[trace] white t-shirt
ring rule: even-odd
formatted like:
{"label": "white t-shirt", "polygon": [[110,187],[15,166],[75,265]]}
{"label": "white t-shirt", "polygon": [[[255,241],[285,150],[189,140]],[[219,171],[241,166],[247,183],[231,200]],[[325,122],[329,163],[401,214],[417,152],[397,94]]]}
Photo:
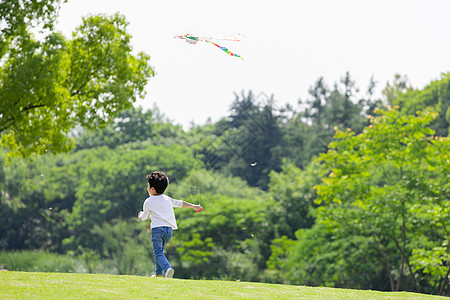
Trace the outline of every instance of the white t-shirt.
{"label": "white t-shirt", "polygon": [[140,217],[141,221],[145,221],[150,214],[151,222],[151,228],[159,227],[164,226],[170,226],[173,230],[177,229],[177,226],[173,207],[183,207],[183,200],[177,200],[163,194],[162,195],[152,196],[148,197],[144,202],[143,207],[143,212]]}

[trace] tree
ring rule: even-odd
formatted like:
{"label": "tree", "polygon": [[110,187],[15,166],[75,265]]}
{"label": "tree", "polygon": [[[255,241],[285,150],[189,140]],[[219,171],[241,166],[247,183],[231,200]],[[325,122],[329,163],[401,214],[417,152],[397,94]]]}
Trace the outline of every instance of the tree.
{"label": "tree", "polygon": [[213,249],[214,245],[212,237],[208,237],[203,240],[200,238],[200,234],[196,233],[193,234],[191,239],[180,244],[176,249],[176,250],[180,256],[180,260],[185,267],[189,269],[189,273],[191,278],[199,278],[199,275],[204,275],[208,273],[203,270],[207,269],[204,267],[209,264],[211,259],[213,256]]}
{"label": "tree", "polygon": [[[218,194],[201,194],[188,202],[200,203],[205,208],[200,214],[193,216],[190,210],[176,210],[178,227],[183,229],[177,233],[180,249],[176,254],[181,255],[194,254],[189,262],[175,261],[181,274],[186,278],[193,276],[200,278],[204,277],[213,278],[219,276],[226,279],[239,273],[240,279],[255,280],[258,275],[258,269],[261,270],[265,265],[265,255],[261,252],[268,246],[264,243],[270,229],[269,222],[265,216],[269,205],[267,200],[264,201],[260,198],[231,197]],[[195,267],[195,259],[198,262],[203,261],[203,268]],[[228,183],[228,194],[232,189],[232,185]],[[241,263],[236,263],[232,260],[242,260]],[[249,269],[243,268],[244,263]],[[211,249],[214,254],[211,256]],[[192,269],[195,273],[191,274]]]}
{"label": "tree", "polygon": [[343,92],[336,83],[327,100],[327,103],[325,112],[327,128],[330,132],[336,126],[343,128],[351,128],[353,131],[360,132],[366,124],[366,119],[363,115],[363,106],[364,108],[363,100],[359,101],[355,98],[356,94],[358,91],[354,82],[351,78],[349,73],[347,72],[345,77],[341,78],[341,83],[343,86]]}
{"label": "tree", "polygon": [[[432,136],[434,131],[427,127],[433,119],[437,118],[437,113],[419,113],[415,116],[401,114],[397,108],[380,112],[380,117],[371,118],[371,123],[359,136],[349,130],[341,131],[337,128],[335,139],[330,145],[329,152],[320,156],[322,184],[316,186],[318,196],[317,203],[324,205],[318,209],[318,221],[329,225],[334,231],[346,232],[350,235],[357,233],[365,237],[371,237],[384,262],[392,290],[397,290],[404,286],[402,282],[403,273],[410,275],[410,283],[417,292],[421,290],[420,276],[430,279],[425,273],[417,273],[412,261],[413,249],[424,248],[445,247],[447,253],[450,227],[449,201],[450,197],[448,175],[450,171],[449,157],[450,149],[450,140],[446,138],[436,138]],[[450,263],[445,257],[434,257],[434,261],[444,261],[448,268]],[[427,256],[439,255],[440,251],[428,251]],[[445,282],[445,278],[441,276],[440,281]]]}
{"label": "tree", "polygon": [[[86,128],[93,128],[104,125],[118,115],[121,110],[130,108],[137,98],[144,96],[144,88],[148,80],[154,73],[148,62],[149,56],[141,52],[134,57],[130,43],[131,37],[126,30],[128,24],[124,18],[116,14],[112,16],[90,16],[83,19],[83,23],[73,34],[72,39],[68,41],[59,33],[50,33],[41,41],[36,41],[26,29],[20,30],[17,36],[11,38],[0,65],[0,145],[9,149],[9,156],[17,156],[28,157],[33,154],[67,151],[73,147],[73,140],[67,135],[77,124]],[[10,32],[17,32],[16,28],[11,28]]]}
{"label": "tree", "polygon": [[389,286],[383,275],[383,265],[379,263],[380,257],[371,238],[347,232],[331,231],[322,223],[316,223],[311,229],[300,229],[295,233],[296,241],[285,240],[281,244],[279,239],[274,241],[273,249],[277,249],[274,254],[280,253],[284,254],[274,267],[280,268],[279,276],[287,283],[314,286],[326,286],[365,289],[388,290]]}
{"label": "tree", "polygon": [[221,144],[225,149],[224,157],[226,157],[227,162],[224,167],[232,174],[240,177],[244,179],[252,186],[260,187],[266,190],[269,179],[269,174],[271,170],[281,171],[281,150],[279,146],[282,138],[281,125],[281,117],[279,113],[276,109],[273,97],[260,104],[256,103],[256,99],[251,90],[248,95],[242,94],[242,100],[237,96],[231,107],[232,112],[229,118],[227,130],[223,134],[223,139]]}
{"label": "tree", "polygon": [[162,117],[159,112],[157,106],[150,110],[145,111],[141,108],[132,108],[119,112],[119,116],[106,126],[102,128],[95,128],[91,130],[82,130],[76,139],[76,146],[77,150],[96,147],[106,146],[110,148],[115,148],[123,144],[141,141],[151,140],[154,145],[165,142],[176,140],[178,144],[182,143],[183,135],[184,132],[180,125],[173,125]]}
{"label": "tree", "polygon": [[129,274],[139,274],[139,266],[144,265],[150,272],[150,255],[151,251],[145,229],[145,225],[141,222],[134,219],[134,222],[115,219],[111,222],[105,223],[101,225],[95,225],[91,231],[91,234],[97,237],[97,241],[101,246],[100,254],[109,259],[116,268],[120,275]]}
{"label": "tree", "polygon": [[318,126],[323,126],[325,108],[330,92],[327,86],[324,81],[324,77],[320,77],[315,83],[314,87],[310,87],[309,93],[312,97],[312,99],[306,102],[310,107],[310,109],[307,109],[307,115],[312,121],[312,123]]}
{"label": "tree", "polygon": [[293,162],[299,167],[304,167],[309,164],[312,158],[320,153],[326,152],[328,148],[328,144],[332,141],[334,132],[333,129],[335,125],[342,128],[349,128],[359,133],[368,123],[365,114],[372,111],[381,103],[372,99],[373,91],[375,83],[372,77],[367,93],[368,99],[356,99],[356,95],[359,90],[347,71],[345,77],[341,78],[340,85],[336,83],[331,91],[321,76],[309,90],[309,97],[304,101],[299,101],[300,105],[305,106],[301,112],[294,112],[292,117],[287,119],[283,124],[282,128],[283,136],[283,157]]}
{"label": "tree", "polygon": [[7,53],[9,45],[13,42],[14,39],[23,35],[27,30],[27,28],[40,27],[41,31],[46,30],[52,30],[61,2],[66,2],[66,0],[44,0],[38,1],[10,0],[8,1],[3,1],[0,5],[0,22],[2,25],[0,43],[0,60]]}
{"label": "tree", "polygon": [[[75,188],[77,180],[76,174],[71,167],[65,168],[64,173],[69,178],[60,178],[59,184],[55,184],[56,175],[54,168],[55,158],[48,156],[50,158],[32,162],[25,160],[15,160],[12,164],[4,165],[4,175],[1,179],[0,188],[0,214],[2,221],[2,231],[0,235],[0,248],[4,250],[29,249],[44,249],[48,251],[61,251],[61,240],[67,236],[67,230],[65,220],[68,214],[66,205],[71,205],[68,194],[61,204],[58,198],[66,188],[65,184],[69,182],[68,189]],[[1,155],[3,165],[6,154],[2,150]]]}
{"label": "tree", "polygon": [[435,131],[437,136],[448,136],[450,132],[450,73],[442,74],[440,79],[431,82],[421,90],[409,89],[397,95],[393,100],[393,104],[400,106],[402,111],[408,114],[414,114],[418,111],[435,111],[439,113],[436,119],[434,119],[430,126]]}
{"label": "tree", "polygon": [[311,187],[321,182],[317,170],[319,166],[315,163],[310,163],[303,171],[293,164],[285,161],[282,167],[282,172],[278,173],[271,171],[270,178],[269,190],[272,196],[278,205],[273,207],[268,213],[273,221],[273,227],[276,232],[276,238],[284,235],[292,239],[295,238],[295,233],[298,229],[305,228],[311,228],[315,220],[311,213],[314,207],[314,200],[316,196],[315,190]]}
{"label": "tree", "polygon": [[387,104],[393,106],[394,104],[394,100],[400,95],[408,91],[412,91],[413,89],[411,85],[407,76],[405,75],[401,75],[397,73],[394,77],[392,84],[388,81],[385,88],[383,89],[382,93],[386,98],[386,100]]}

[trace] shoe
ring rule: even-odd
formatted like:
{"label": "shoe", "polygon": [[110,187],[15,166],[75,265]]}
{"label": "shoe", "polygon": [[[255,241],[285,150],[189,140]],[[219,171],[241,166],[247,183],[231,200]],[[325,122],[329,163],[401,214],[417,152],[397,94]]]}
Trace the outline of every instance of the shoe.
{"label": "shoe", "polygon": [[151,275],[152,279],[154,277],[163,277],[163,275],[161,274],[153,274]]}
{"label": "shoe", "polygon": [[170,268],[166,270],[165,275],[166,278],[172,278],[174,274],[174,269],[172,268]]}

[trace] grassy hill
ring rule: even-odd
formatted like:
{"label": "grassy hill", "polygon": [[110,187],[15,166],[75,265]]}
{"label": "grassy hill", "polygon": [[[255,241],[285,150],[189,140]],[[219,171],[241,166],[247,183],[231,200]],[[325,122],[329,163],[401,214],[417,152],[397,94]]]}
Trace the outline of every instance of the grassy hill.
{"label": "grassy hill", "polygon": [[233,281],[214,281],[155,278],[140,276],[123,276],[99,274],[60,273],[21,272],[5,271],[0,273],[0,299],[446,299],[448,298],[420,294],[401,292],[385,292],[327,288],[243,282]]}

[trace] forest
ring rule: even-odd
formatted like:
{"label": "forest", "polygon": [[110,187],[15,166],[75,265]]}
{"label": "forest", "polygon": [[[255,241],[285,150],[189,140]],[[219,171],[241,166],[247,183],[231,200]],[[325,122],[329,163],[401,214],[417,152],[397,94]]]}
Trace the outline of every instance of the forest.
{"label": "forest", "polygon": [[[193,126],[186,130],[165,117],[157,107],[147,110],[132,105],[148,79],[154,74],[144,53],[133,56],[127,46],[126,21],[117,15],[112,17],[89,17],[70,41],[56,34],[39,44],[22,30],[3,32],[12,44],[1,47],[0,126],[1,131],[0,170],[0,258],[24,251],[61,254],[82,261],[82,272],[151,275],[154,269],[148,222],[138,221],[137,216],[147,195],[146,175],[156,170],[164,171],[171,180],[166,195],[204,206],[202,213],[184,209],[175,209],[179,229],[165,251],[179,278],[234,280],[393,291],[403,290],[450,296],[450,140],[450,72],[420,89],[413,88],[405,75],[397,75],[383,88],[382,97],[374,96],[375,79],[363,94],[348,72],[337,82],[330,85],[322,78],[311,84],[308,97],[299,101],[298,106],[284,105],[275,95],[263,99],[250,90],[235,93],[227,116],[216,122]],[[32,84],[22,80],[38,64],[52,75]],[[104,46],[115,51],[88,51],[90,38],[109,40]],[[34,86],[18,96],[16,90],[21,84]],[[93,37],[92,30],[103,27],[102,36]],[[10,54],[26,48],[31,52],[18,56]],[[41,17],[51,23],[52,10]],[[38,105],[29,99],[39,99]]]}

